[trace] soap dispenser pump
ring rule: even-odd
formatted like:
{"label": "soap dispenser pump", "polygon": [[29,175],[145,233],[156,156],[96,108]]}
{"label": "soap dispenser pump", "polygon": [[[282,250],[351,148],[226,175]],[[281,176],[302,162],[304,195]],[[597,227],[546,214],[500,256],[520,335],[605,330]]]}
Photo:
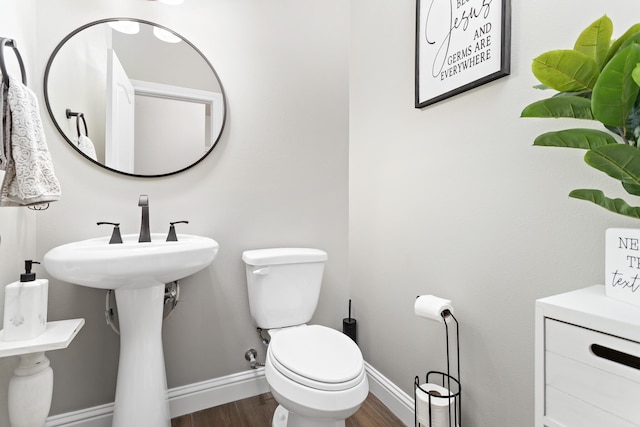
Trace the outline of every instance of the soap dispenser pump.
{"label": "soap dispenser pump", "polygon": [[25,271],[20,276],[19,281],[7,285],[5,289],[3,335],[4,341],[14,341],[34,339],[45,332],[47,320],[48,290],[48,279],[36,279],[36,274],[32,272],[33,264],[39,264],[39,262],[31,260],[25,260]]}
{"label": "soap dispenser pump", "polygon": [[28,282],[35,281],[36,279],[36,274],[31,272],[32,268],[32,264],[40,264],[39,262],[31,260],[25,260],[25,273],[20,274],[20,282]]}

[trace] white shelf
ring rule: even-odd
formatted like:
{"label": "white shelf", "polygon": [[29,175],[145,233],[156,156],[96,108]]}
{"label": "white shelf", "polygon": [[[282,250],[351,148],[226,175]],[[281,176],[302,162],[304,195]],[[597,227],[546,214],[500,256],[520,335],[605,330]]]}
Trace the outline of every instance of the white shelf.
{"label": "white shelf", "polygon": [[0,330],[0,357],[6,357],[33,353],[50,351],[67,348],[71,342],[85,323],[83,318],[48,322],[45,332],[36,338],[28,340],[12,341],[4,341],[4,330]]}

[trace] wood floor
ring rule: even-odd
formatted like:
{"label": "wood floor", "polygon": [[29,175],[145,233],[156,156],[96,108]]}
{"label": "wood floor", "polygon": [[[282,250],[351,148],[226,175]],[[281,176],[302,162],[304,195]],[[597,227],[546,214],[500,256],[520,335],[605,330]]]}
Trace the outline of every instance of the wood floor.
{"label": "wood floor", "polygon": [[[278,404],[269,392],[264,394],[185,415],[172,420],[172,427],[271,427],[271,417]],[[404,427],[403,423],[394,415],[373,395],[370,394],[356,414],[346,420],[346,427]]]}

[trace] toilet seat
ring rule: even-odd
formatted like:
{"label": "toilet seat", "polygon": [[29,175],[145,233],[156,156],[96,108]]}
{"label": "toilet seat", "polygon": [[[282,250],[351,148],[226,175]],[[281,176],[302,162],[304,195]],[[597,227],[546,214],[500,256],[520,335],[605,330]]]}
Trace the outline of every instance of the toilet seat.
{"label": "toilet seat", "polygon": [[272,339],[268,348],[268,356],[273,367],[282,375],[299,384],[319,390],[332,391],[345,390],[354,387],[363,381],[365,371],[362,355],[357,345],[348,337],[342,333],[330,328],[318,325],[310,325],[279,330],[272,334]]}

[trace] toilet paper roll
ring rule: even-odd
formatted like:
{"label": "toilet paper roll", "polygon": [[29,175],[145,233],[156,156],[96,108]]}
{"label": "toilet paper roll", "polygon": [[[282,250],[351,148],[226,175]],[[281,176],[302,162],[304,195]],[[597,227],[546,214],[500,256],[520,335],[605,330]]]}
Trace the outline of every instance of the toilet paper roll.
{"label": "toilet paper roll", "polygon": [[414,305],[414,313],[418,316],[444,323],[442,314],[448,323],[452,320],[452,314],[454,313],[451,300],[441,298],[431,295],[423,295],[416,298]]}
{"label": "toilet paper roll", "polygon": [[[450,420],[455,410],[455,397],[445,397],[451,395],[448,389],[437,384],[428,383],[420,385],[416,390],[416,415],[421,427],[450,427]],[[431,407],[431,414],[429,410],[429,404]]]}

